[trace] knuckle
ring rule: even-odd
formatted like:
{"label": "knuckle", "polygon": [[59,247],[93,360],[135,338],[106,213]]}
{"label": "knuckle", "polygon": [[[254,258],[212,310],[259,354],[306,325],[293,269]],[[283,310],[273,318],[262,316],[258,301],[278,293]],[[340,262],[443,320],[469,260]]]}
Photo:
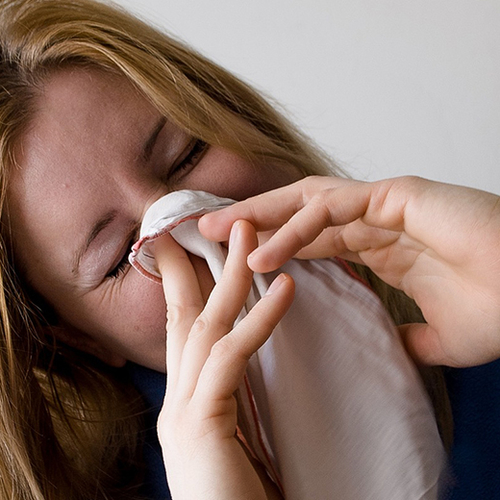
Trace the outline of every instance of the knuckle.
{"label": "knuckle", "polygon": [[212,346],[210,356],[215,359],[226,359],[231,357],[235,357],[238,353],[237,346],[232,336],[226,336],[219,340]]}
{"label": "knuckle", "polygon": [[328,188],[317,192],[311,197],[308,203],[308,209],[312,212],[313,216],[313,220],[320,223],[324,225],[331,225],[331,214],[330,209],[331,197],[333,189]]}
{"label": "knuckle", "polygon": [[259,219],[258,208],[258,203],[254,203],[256,204],[251,204],[248,206],[249,212],[249,219],[252,223],[256,224]]}
{"label": "knuckle", "polygon": [[195,320],[191,328],[190,335],[190,339],[196,340],[204,337],[207,332],[211,330],[211,323],[206,315],[199,315]]}
{"label": "knuckle", "polygon": [[292,226],[289,234],[288,237],[292,247],[298,249],[302,248],[308,243],[300,231],[300,230]]}
{"label": "knuckle", "polygon": [[303,180],[304,185],[308,187],[315,187],[321,178],[321,176],[315,175],[312,175],[305,177]]}
{"label": "knuckle", "polygon": [[325,227],[331,226],[335,224],[334,219],[332,215],[332,195],[336,190],[332,188],[328,188],[320,191],[313,196],[310,202],[314,209],[315,213],[315,220]]}
{"label": "knuckle", "polygon": [[302,188],[305,197],[308,199],[313,198],[314,194],[318,192],[318,189],[322,189],[324,187],[325,179],[323,176],[315,175],[311,175],[304,178],[301,182],[303,183]]}
{"label": "knuckle", "polygon": [[315,205],[319,208],[323,207],[327,205],[330,197],[333,190],[330,188],[326,189],[324,189],[314,194],[314,195],[311,199],[310,203]]}
{"label": "knuckle", "polygon": [[426,189],[428,185],[428,181],[418,176],[412,175],[408,175],[393,179],[388,188],[396,192],[409,193],[420,192]]}
{"label": "knuckle", "polygon": [[193,317],[193,316],[198,310],[197,306],[193,305],[179,304],[169,304],[167,308],[167,323],[171,328],[180,325],[184,324],[186,320]]}
{"label": "knuckle", "polygon": [[167,330],[171,330],[179,328],[182,324],[182,320],[183,316],[184,315],[175,313],[173,311],[169,311],[168,313],[167,311]]}

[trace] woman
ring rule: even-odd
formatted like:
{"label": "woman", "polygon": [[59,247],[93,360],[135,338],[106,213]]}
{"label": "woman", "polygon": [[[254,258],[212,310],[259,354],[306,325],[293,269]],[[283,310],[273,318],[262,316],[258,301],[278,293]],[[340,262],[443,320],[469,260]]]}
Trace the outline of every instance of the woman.
{"label": "woman", "polygon": [[[128,360],[159,370],[164,369],[164,298],[127,269],[127,250],[137,236],[137,225],[148,205],[165,192],[189,186],[239,200],[295,181],[306,175],[328,173],[330,163],[251,90],[213,64],[120,11],[93,2],[27,1],[1,3],[1,96],[3,261],[1,393],[3,439],[1,440],[2,496],[34,498],[133,498],[140,483],[136,415],[141,409],[120,368]],[[400,325],[421,319],[413,304],[365,268],[359,267]],[[284,280],[277,293],[261,307],[268,324],[251,350],[266,338],[291,301],[291,280]],[[242,262],[256,244],[251,227],[242,222],[230,267],[239,276],[249,274]],[[200,261],[193,259],[203,302],[213,286]],[[222,287],[225,298],[234,286],[242,296],[249,279],[242,284],[232,275]],[[179,289],[165,289],[171,315],[178,297]],[[442,404],[446,398],[430,373],[429,387],[437,392],[435,401]],[[107,202],[125,207],[129,216],[122,217],[107,209]],[[178,255],[187,270],[184,253],[166,241],[168,255]],[[252,467],[247,478],[263,494],[264,479],[257,480]],[[205,166],[200,174],[191,170],[202,157]],[[285,214],[277,223],[287,220],[293,208],[284,202]],[[180,423],[166,420],[167,434]],[[363,253],[361,260],[379,270]],[[494,358],[497,346],[487,346]],[[263,230],[259,215],[253,222]],[[286,257],[299,249],[293,244]],[[410,351],[421,352],[409,341]],[[411,192],[403,182],[401,193]],[[200,301],[191,310],[199,314]],[[228,232],[212,236],[225,239]],[[473,361],[485,360],[482,352]],[[241,455],[246,466],[252,461]]]}

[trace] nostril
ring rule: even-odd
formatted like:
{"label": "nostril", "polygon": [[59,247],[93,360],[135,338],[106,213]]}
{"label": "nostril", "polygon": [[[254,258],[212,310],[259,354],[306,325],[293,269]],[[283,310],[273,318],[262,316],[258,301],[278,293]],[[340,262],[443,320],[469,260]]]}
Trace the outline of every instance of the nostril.
{"label": "nostril", "polygon": [[[235,201],[224,198],[220,198],[212,194],[200,191],[181,190],[170,193],[151,204],[147,210],[142,221],[139,240],[133,245],[129,260],[140,273],[153,281],[160,282],[161,278],[154,254],[154,240],[169,232],[177,242],[192,254],[205,258],[208,253],[213,252],[221,253],[221,257],[225,258],[224,250],[219,245],[204,238],[199,231],[197,221],[204,214],[231,205]],[[219,276],[222,272],[222,268],[213,269],[214,276]]]}

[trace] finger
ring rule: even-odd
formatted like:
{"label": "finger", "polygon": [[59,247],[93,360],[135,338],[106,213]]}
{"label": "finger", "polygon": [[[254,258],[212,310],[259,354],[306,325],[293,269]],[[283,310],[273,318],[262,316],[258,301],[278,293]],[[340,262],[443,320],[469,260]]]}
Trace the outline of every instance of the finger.
{"label": "finger", "polygon": [[194,397],[202,401],[211,400],[215,402],[214,411],[217,412],[217,401],[229,398],[237,388],[243,376],[250,357],[265,343],[289,308],[293,301],[295,287],[293,279],[285,274],[280,274],[269,287],[268,293],[254,306],[250,312],[234,329],[215,344],[209,358],[202,371]]}
{"label": "finger", "polygon": [[429,325],[425,323],[410,324],[400,325],[398,328],[407,351],[410,356],[417,364],[422,365],[435,366],[439,365],[454,366],[460,366],[461,363],[452,359],[448,353],[443,348],[441,342],[439,333]]}
{"label": "finger", "polygon": [[407,351],[417,364],[430,365],[430,366],[441,365],[464,368],[484,364],[498,359],[498,349],[495,343],[487,345],[484,339],[476,342],[472,339],[462,336],[454,329],[449,336],[427,324],[409,324],[398,327]]}
{"label": "finger", "polygon": [[229,251],[221,279],[214,288],[203,311],[194,322],[184,349],[180,376],[185,383],[183,390],[185,394],[192,394],[196,385],[200,373],[207,359],[214,344],[231,330],[247,299],[252,283],[253,275],[246,262],[248,255],[257,245],[257,239],[255,231],[251,224],[245,221],[237,221],[234,226],[231,235]]}
{"label": "finger", "polygon": [[170,235],[167,234],[155,241],[155,255],[162,277],[162,281],[167,307],[167,366],[170,382],[175,383],[181,362],[182,354],[187,337],[193,323],[203,309],[204,303],[198,280],[192,265],[186,252]]}
{"label": "finger", "polygon": [[290,259],[294,257],[300,250],[313,242],[323,231],[327,227],[331,225],[329,218],[329,212],[325,207],[312,201],[296,213],[265,243],[257,249],[249,256],[248,261],[249,267],[257,272],[264,273],[272,271],[277,269]]}
{"label": "finger", "polygon": [[249,265],[254,271],[263,273],[275,270],[297,254],[302,249],[312,244],[326,229],[325,237],[318,241],[318,251],[311,249],[314,257],[330,257],[342,254],[352,250],[343,238],[345,226],[363,216],[367,209],[370,198],[370,186],[364,183],[354,183],[350,182],[342,186],[331,189],[324,189],[315,194],[305,206],[291,217],[272,237],[249,256]]}
{"label": "finger", "polygon": [[[238,220],[248,220],[259,231],[264,231],[278,227],[291,217],[300,206],[296,205],[299,203],[298,195],[290,198],[287,187],[253,197],[218,211],[207,214],[200,219],[198,224],[200,231],[205,237],[214,241],[225,241],[228,239],[232,225]],[[288,195],[287,205],[277,201]]]}
{"label": "finger", "polygon": [[365,252],[369,252],[375,249],[378,250],[391,244],[400,234],[395,232],[372,227],[365,224],[359,219],[345,226],[330,227],[323,230],[319,236],[310,244],[300,249],[293,257],[301,259],[317,259],[337,256],[347,260],[363,264],[367,264],[364,260]]}
{"label": "finger", "polygon": [[247,265],[247,256],[257,247],[258,241],[255,229],[248,221],[240,220],[233,225],[229,246],[229,252],[220,283],[214,289],[207,303],[204,313],[212,317],[217,318],[217,322],[224,328],[231,329],[236,318],[239,314],[247,299],[253,280],[253,273]]}
{"label": "finger", "polygon": [[233,222],[237,220],[247,220],[260,232],[278,228],[291,218],[293,214],[300,210],[315,193],[323,189],[342,185],[347,182],[352,182],[344,179],[315,176],[311,176],[290,185],[270,191],[237,203],[221,210],[204,215],[199,222],[199,228],[203,235],[209,239],[216,241],[227,241]]}

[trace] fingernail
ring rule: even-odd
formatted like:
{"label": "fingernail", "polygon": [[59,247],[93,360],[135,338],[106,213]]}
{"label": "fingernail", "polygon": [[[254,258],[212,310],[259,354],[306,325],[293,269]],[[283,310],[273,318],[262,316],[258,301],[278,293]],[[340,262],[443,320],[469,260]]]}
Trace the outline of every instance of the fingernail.
{"label": "fingernail", "polygon": [[249,254],[247,260],[249,262],[254,260],[257,256],[259,252],[259,248],[261,247],[258,247]]}
{"label": "fingernail", "polygon": [[237,240],[241,223],[240,221],[236,221],[232,226],[230,234],[229,243],[229,247],[231,247]]}
{"label": "fingernail", "polygon": [[267,291],[265,295],[269,295],[275,292],[287,278],[287,276],[286,275],[282,273],[272,282]]}

